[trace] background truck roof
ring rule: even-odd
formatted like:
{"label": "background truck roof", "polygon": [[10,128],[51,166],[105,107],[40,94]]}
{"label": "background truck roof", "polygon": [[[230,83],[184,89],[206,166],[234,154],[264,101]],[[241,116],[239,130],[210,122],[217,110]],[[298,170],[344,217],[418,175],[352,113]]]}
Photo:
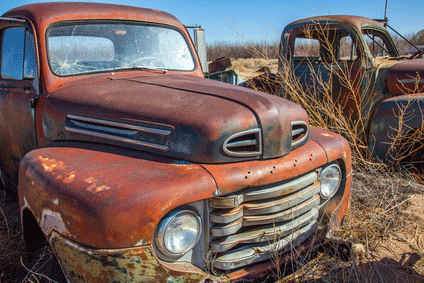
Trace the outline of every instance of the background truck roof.
{"label": "background truck roof", "polygon": [[348,24],[353,26],[360,30],[365,27],[370,26],[379,27],[383,28],[382,24],[375,20],[363,17],[358,16],[338,15],[331,15],[327,16],[319,16],[313,17],[297,20],[286,26],[291,30],[290,26],[296,26],[296,28],[303,25],[317,24],[321,22],[326,24],[335,23],[339,23]]}

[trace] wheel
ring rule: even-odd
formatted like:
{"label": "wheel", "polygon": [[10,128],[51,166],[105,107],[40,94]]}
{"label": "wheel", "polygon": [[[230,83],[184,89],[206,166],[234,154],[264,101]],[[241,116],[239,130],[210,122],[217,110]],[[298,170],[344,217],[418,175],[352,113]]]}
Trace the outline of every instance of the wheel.
{"label": "wheel", "polygon": [[410,165],[415,169],[417,175],[422,179],[424,178],[424,147],[422,147],[418,149],[410,156],[409,160]]}
{"label": "wheel", "polygon": [[402,168],[404,168],[416,176],[422,181],[424,181],[424,146],[422,145],[413,144],[413,145],[409,147],[410,149],[405,157],[400,157],[399,160],[399,164],[400,164]]}
{"label": "wheel", "polygon": [[33,214],[28,209],[24,209],[22,216],[23,236],[25,247],[25,253],[22,259],[22,266],[26,272],[26,279],[31,282],[30,277],[36,281],[47,282],[67,282],[64,276],[58,261]]}

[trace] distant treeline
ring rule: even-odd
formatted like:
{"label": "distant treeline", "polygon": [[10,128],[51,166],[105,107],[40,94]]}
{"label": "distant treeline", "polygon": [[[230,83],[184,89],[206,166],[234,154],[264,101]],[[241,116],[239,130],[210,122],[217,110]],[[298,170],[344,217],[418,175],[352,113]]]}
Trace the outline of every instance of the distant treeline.
{"label": "distant treeline", "polygon": [[228,57],[233,59],[246,58],[259,58],[278,59],[278,52],[279,44],[277,43],[272,44],[260,43],[249,44],[235,43],[231,44],[223,42],[218,42],[213,44],[207,45],[207,60],[212,61],[221,57]]}

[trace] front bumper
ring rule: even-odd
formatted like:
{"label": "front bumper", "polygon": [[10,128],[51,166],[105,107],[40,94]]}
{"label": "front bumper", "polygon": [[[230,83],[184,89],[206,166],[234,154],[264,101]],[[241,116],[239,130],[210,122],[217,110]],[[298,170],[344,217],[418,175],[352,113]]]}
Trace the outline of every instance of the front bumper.
{"label": "front bumper", "polygon": [[[263,278],[272,273],[274,269],[278,268],[273,261],[268,261],[234,271],[218,277],[208,274],[189,263],[185,262],[169,263],[162,261],[154,256],[154,252],[151,245],[147,245],[130,248],[120,249],[92,249],[78,244],[54,232],[49,242],[50,243],[66,277],[69,282],[185,282],[235,282],[241,280],[250,282],[253,280]],[[302,254],[310,250],[315,244],[323,239],[324,235],[324,230],[319,230],[317,234],[304,242],[297,247],[295,252],[289,252],[278,259],[281,265],[293,260]]]}
{"label": "front bumper", "polygon": [[130,248],[120,249],[94,249],[82,246],[54,232],[49,241],[68,281],[73,282],[203,282],[209,276],[201,270],[188,263],[166,263],[161,261],[155,257],[151,245],[147,245]]}

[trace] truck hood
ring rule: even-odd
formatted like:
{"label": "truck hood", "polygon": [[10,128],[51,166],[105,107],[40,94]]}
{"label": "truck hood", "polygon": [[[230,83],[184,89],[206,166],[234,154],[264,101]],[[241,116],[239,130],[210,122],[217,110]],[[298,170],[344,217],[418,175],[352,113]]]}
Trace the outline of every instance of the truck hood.
{"label": "truck hood", "polygon": [[413,59],[411,60],[406,60],[395,64],[389,69],[387,77],[387,86],[390,93],[394,95],[399,95],[415,93],[422,92],[424,91],[424,59]]}
{"label": "truck hood", "polygon": [[211,80],[190,76],[166,74],[151,74],[137,77],[113,77],[103,80],[64,87],[53,92],[46,98],[43,108],[43,127],[45,136],[49,142],[61,140],[77,140],[110,144],[147,151],[187,161],[207,163],[222,163],[253,159],[275,158],[286,154],[308,141],[308,122],[306,113],[300,106],[279,97]]}

